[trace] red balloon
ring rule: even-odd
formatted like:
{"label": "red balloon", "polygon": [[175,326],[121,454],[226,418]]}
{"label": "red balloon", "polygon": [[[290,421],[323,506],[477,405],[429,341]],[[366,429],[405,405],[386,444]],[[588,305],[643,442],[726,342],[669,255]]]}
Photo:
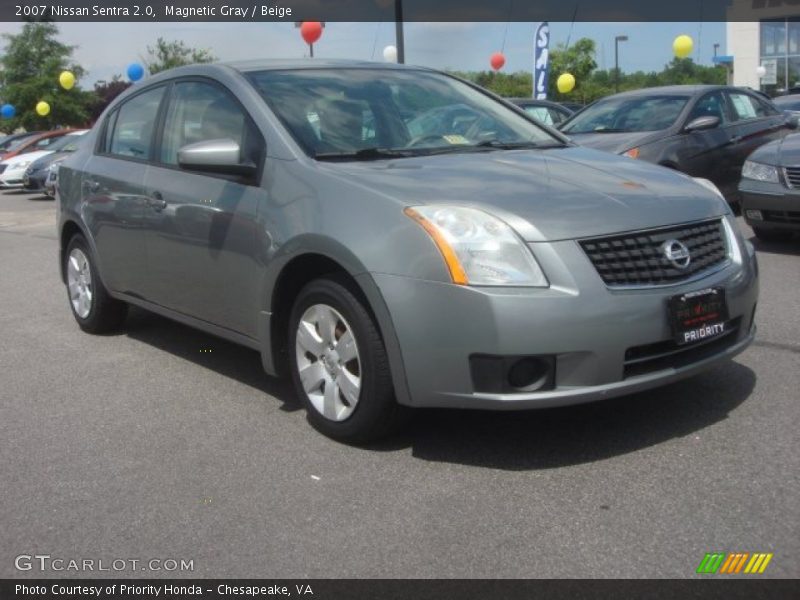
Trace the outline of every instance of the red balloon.
{"label": "red balloon", "polygon": [[504,55],[500,52],[495,52],[490,59],[490,64],[493,69],[497,71],[503,67],[505,63],[505,59]]}
{"label": "red balloon", "polygon": [[322,26],[320,22],[303,22],[300,28],[301,35],[307,44],[312,44],[319,40],[322,34]]}

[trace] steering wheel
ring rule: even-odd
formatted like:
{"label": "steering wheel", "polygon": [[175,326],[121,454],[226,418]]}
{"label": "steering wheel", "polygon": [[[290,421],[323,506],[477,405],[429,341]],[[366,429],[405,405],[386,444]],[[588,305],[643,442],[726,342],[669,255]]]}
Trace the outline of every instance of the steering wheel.
{"label": "steering wheel", "polygon": [[424,142],[434,141],[438,141],[443,140],[444,136],[439,134],[425,134],[412,138],[403,148],[412,148],[416,147]]}

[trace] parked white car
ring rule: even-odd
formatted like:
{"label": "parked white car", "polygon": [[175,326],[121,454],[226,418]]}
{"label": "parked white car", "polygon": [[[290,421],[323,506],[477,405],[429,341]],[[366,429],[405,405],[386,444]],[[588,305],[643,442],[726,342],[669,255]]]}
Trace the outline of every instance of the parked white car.
{"label": "parked white car", "polygon": [[0,162],[0,168],[2,171],[0,174],[0,188],[20,188],[23,184],[23,178],[25,171],[32,162],[50,153],[49,151],[36,151],[18,155]]}

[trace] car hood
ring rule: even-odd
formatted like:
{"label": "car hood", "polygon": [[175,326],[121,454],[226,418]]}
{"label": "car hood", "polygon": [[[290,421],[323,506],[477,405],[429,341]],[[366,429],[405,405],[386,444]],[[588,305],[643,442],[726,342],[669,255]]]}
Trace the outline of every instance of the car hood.
{"label": "car hood", "polygon": [[800,166],[800,133],[793,133],[779,140],[774,141],[762,146],[752,153],[749,158],[755,161],[776,166]]}
{"label": "car hood", "polygon": [[646,144],[663,137],[663,132],[647,132],[600,133],[580,133],[576,134],[564,133],[575,143],[581,146],[613,153],[617,154],[621,154],[632,148]]}
{"label": "car hood", "polygon": [[7,165],[7,169],[13,168],[24,162],[31,162],[52,153],[48,151],[35,151],[17,155],[1,162]]}
{"label": "car hood", "polygon": [[527,241],[549,241],[587,237],[693,221],[725,214],[728,208],[717,195],[680,173],[639,161],[579,147],[558,148],[560,149],[477,152],[363,162],[317,163],[322,170],[370,192],[384,195],[409,206],[424,204],[444,203],[474,206],[488,211],[507,221]]}
{"label": "car hood", "polygon": [[31,166],[34,171],[47,168],[55,162],[62,160],[69,156],[73,152],[52,152],[39,158],[33,162]]}

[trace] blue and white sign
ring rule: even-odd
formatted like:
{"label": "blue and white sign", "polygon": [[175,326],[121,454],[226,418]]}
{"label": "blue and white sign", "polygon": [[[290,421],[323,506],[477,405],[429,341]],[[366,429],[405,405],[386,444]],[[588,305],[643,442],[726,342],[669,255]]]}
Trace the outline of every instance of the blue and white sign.
{"label": "blue and white sign", "polygon": [[547,95],[549,71],[549,48],[550,34],[548,22],[542,22],[535,32],[533,83],[533,97],[537,99],[546,99]]}

